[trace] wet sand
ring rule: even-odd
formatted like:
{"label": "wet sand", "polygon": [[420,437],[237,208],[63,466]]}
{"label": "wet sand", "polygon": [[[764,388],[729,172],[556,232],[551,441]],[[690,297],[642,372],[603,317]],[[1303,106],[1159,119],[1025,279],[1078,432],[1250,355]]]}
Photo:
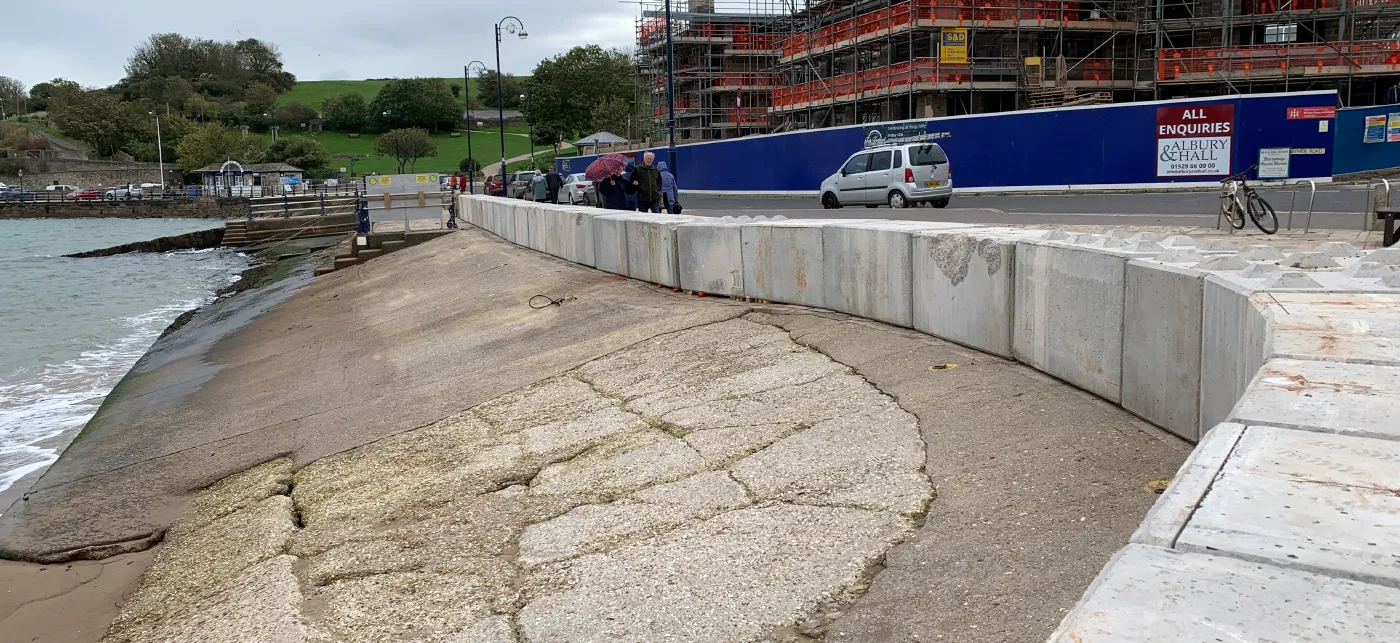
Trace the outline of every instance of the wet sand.
{"label": "wet sand", "polygon": [[86,643],[100,640],[110,622],[114,619],[159,548],[117,556],[100,561],[77,561],[67,564],[44,565],[0,560],[0,607],[0,631],[5,641],[22,642]]}

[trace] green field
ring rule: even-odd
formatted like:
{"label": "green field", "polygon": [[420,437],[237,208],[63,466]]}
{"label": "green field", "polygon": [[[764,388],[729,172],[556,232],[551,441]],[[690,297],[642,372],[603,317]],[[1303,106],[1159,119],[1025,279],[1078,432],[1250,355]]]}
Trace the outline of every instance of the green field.
{"label": "green field", "polygon": [[[291,90],[278,97],[278,105],[291,101],[297,101],[320,110],[323,102],[326,98],[353,91],[361,94],[367,103],[371,102],[379,90],[388,80],[328,80],[324,81],[298,81]],[[470,82],[468,89],[470,95],[474,95],[479,79],[474,77]],[[463,78],[442,78],[449,86],[454,83],[461,84]]]}
{"label": "green field", "polygon": [[[314,136],[332,157],[331,168],[351,167],[349,159],[334,156],[353,154],[362,157],[354,163],[354,173],[359,174],[373,173],[392,174],[398,170],[394,157],[375,155],[373,150],[376,136],[372,134],[363,134],[357,138],[351,138],[344,133],[324,132]],[[418,160],[415,170],[419,172],[457,172],[461,160],[467,156],[467,139],[464,132],[462,136],[454,138],[446,134],[432,135],[439,151],[437,156]],[[474,130],[471,140],[473,154],[477,160],[487,166],[500,165],[500,136],[497,130],[493,129],[488,131]],[[530,150],[528,137],[510,134],[512,128],[508,127],[506,138],[506,156],[511,157],[528,154]],[[537,147],[536,152],[542,156],[544,152],[553,152],[549,147]]]}

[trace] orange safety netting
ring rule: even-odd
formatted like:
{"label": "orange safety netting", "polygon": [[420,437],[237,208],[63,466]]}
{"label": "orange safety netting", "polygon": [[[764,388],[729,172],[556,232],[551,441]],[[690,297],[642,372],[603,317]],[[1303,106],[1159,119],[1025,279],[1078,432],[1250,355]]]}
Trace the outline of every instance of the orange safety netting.
{"label": "orange safety netting", "polygon": [[1343,70],[1382,69],[1393,71],[1400,67],[1400,42],[1392,40],[1374,40],[1334,44],[1321,44],[1313,43],[1222,48],[1205,47],[1161,50],[1158,55],[1158,70],[1160,80],[1172,80],[1197,74],[1207,77],[1218,75],[1240,75],[1285,73],[1291,68],[1305,72],[1311,68],[1322,74],[1326,68]]}

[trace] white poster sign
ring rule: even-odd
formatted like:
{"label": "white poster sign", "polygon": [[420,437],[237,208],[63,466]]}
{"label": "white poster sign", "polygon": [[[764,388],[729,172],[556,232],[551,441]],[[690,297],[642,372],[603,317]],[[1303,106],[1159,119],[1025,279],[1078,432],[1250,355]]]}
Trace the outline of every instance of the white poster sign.
{"label": "white poster sign", "polygon": [[1271,179],[1288,179],[1289,171],[1290,148],[1262,148],[1259,152],[1259,159],[1256,177],[1262,180]]}
{"label": "white poster sign", "polygon": [[1230,174],[1233,137],[1233,104],[1216,104],[1167,107],[1157,109],[1157,176],[1162,178],[1177,177],[1226,176]]}

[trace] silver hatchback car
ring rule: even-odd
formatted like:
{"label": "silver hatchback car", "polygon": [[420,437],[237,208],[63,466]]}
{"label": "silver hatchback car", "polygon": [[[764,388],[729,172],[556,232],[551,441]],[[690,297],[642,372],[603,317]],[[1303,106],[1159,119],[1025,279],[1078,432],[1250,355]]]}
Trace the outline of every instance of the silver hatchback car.
{"label": "silver hatchback car", "polygon": [[831,209],[851,205],[865,205],[872,208],[885,203],[894,208],[904,208],[919,203],[929,203],[938,209],[947,206],[952,194],[950,162],[942,148],[934,143],[915,143],[865,149],[850,156],[839,171],[822,182],[820,193],[821,202],[824,208]]}

